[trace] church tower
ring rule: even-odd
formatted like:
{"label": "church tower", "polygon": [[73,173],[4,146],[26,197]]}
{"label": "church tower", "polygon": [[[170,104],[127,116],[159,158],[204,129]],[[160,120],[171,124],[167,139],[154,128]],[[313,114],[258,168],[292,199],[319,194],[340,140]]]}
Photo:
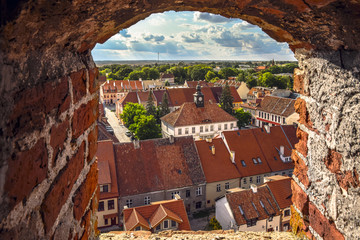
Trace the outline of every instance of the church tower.
{"label": "church tower", "polygon": [[196,93],[193,94],[194,97],[194,101],[196,105],[196,107],[204,107],[204,96],[202,92],[201,91],[201,86],[198,84],[196,87]]}

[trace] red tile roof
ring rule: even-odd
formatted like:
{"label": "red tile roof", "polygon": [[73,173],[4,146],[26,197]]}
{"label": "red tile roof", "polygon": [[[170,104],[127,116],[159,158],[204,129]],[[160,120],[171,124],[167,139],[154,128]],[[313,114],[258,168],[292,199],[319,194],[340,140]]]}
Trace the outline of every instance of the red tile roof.
{"label": "red tile roof", "polygon": [[130,90],[134,91],[141,90],[143,89],[142,84],[142,82],[138,80],[113,80],[111,81],[105,82],[103,86],[102,87],[105,92],[109,90],[113,90],[116,92],[121,92],[125,90]]}
{"label": "red tile roof", "polygon": [[195,87],[199,84],[202,87],[213,87],[214,85],[214,83],[212,83],[205,81],[186,81],[187,86],[190,88],[197,88]]}
{"label": "red tile roof", "polygon": [[98,141],[109,140],[111,140],[116,143],[119,142],[117,138],[112,134],[107,131],[104,123],[100,122],[98,122]]}
{"label": "red tile roof", "polygon": [[123,214],[124,222],[126,230],[132,230],[139,225],[145,226],[146,229],[154,228],[165,219],[170,219],[175,221],[179,224],[178,226],[178,230],[191,230],[190,225],[184,205],[183,200],[179,199],[180,200],[173,200],[158,202],[151,203],[151,205],[148,205],[134,208],[124,209]]}
{"label": "red tile roof", "polygon": [[295,113],[294,105],[295,101],[294,99],[285,98],[273,96],[265,96],[265,97],[261,102],[259,108],[258,106],[258,110],[273,114],[279,115],[282,116],[287,117],[294,113]]}
{"label": "red tile roof", "polygon": [[203,107],[196,107],[195,103],[185,102],[180,108],[173,112],[168,114],[161,118],[161,120],[173,126],[182,126],[195,125],[207,123],[219,123],[224,122],[237,121],[237,119],[223,110],[215,103],[205,102]]}
{"label": "red tile roof", "polygon": [[125,96],[119,100],[120,101],[118,102],[124,106],[129,102],[135,103],[139,103],[137,93],[135,92],[127,92]]}
{"label": "red tile roof", "polygon": [[292,205],[291,196],[292,198],[291,179],[293,179],[289,177],[285,177],[285,178],[281,180],[271,181],[266,183],[266,184],[270,190],[281,210],[282,209],[287,208],[291,206]]}
{"label": "red tile roof", "polygon": [[109,181],[109,175],[111,179],[110,184],[111,182],[110,192],[101,192],[100,195],[100,199],[104,199],[108,198],[117,197],[119,196],[118,191],[118,186],[115,163],[113,146],[113,142],[109,140],[107,141],[98,141],[98,148],[96,154],[98,161],[99,172],[98,175],[98,184],[102,184],[110,182]]}
{"label": "red tile roof", "polygon": [[163,78],[174,78],[174,75],[171,73],[161,73],[160,76],[161,80]]}
{"label": "red tile roof", "polygon": [[169,100],[170,101],[172,106],[181,106],[183,103],[188,102],[193,102],[194,100],[193,94],[196,92],[196,89],[192,88],[175,88],[171,89],[167,89]]}
{"label": "red tile roof", "polygon": [[122,143],[114,145],[118,178],[118,182],[120,190],[120,196],[128,196],[162,190],[166,190],[195,185],[206,182],[201,166],[200,160],[197,153],[193,139],[190,135],[189,137],[180,137],[174,139],[174,143],[170,143],[170,139],[155,139],[140,141],[140,148],[135,149],[133,143]]}
{"label": "red tile roof", "polygon": [[252,189],[238,191],[236,192],[228,193],[225,195],[233,214],[235,220],[238,226],[242,225],[247,223],[247,220],[255,219],[260,220],[266,219],[271,216],[276,216],[281,214],[276,204],[276,203],[269,190],[266,186],[258,186],[255,194]]}
{"label": "red tile roof", "polygon": [[[220,181],[238,178],[242,177],[241,176],[237,169],[237,166],[231,162],[229,153],[222,139],[218,138],[219,139],[213,139],[211,143],[204,140],[198,141],[195,142],[200,158],[207,183],[215,182]],[[213,145],[215,149],[215,154],[212,154],[212,149]]]}

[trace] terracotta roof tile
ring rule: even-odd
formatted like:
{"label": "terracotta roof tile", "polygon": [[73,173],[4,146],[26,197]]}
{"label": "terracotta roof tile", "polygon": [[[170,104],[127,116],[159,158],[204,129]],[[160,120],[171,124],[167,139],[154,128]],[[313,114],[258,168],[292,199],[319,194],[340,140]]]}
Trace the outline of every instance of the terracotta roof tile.
{"label": "terracotta roof tile", "polygon": [[274,197],[280,208],[282,209],[290,207],[292,205],[291,196],[292,198],[291,179],[290,177],[285,177],[285,178],[281,180],[271,181],[266,183]]}
{"label": "terracotta roof tile", "polygon": [[273,96],[265,96],[265,97],[262,101],[258,109],[262,111],[278,115],[287,117],[294,113],[295,113],[294,105],[295,101],[294,99],[285,98]]}
{"label": "terracotta roof tile", "polygon": [[217,123],[224,122],[237,121],[236,118],[222,110],[216,103],[205,102],[203,107],[197,108],[195,104],[196,103],[186,102],[180,108],[173,112],[168,114],[161,118],[162,121],[168,123],[172,126],[182,126],[195,125],[207,123]]}
{"label": "terracotta roof tile", "polygon": [[[230,159],[230,155],[222,139],[221,138],[217,139],[213,139],[211,143],[204,140],[198,141],[195,142],[200,158],[207,183],[215,182],[220,181],[231,179],[240,178],[240,174],[237,169],[237,166],[232,163]],[[215,149],[215,154],[212,154],[212,149],[213,145]]]}
{"label": "terracotta roof tile", "polygon": [[111,140],[116,143],[117,142],[119,142],[117,138],[112,134],[107,131],[104,124],[102,122],[98,122],[98,141],[109,140]]}
{"label": "terracotta roof tile", "polygon": [[212,83],[204,81],[186,81],[187,84],[189,88],[196,88],[196,87],[198,84],[202,87],[213,87],[214,85],[214,83]]}

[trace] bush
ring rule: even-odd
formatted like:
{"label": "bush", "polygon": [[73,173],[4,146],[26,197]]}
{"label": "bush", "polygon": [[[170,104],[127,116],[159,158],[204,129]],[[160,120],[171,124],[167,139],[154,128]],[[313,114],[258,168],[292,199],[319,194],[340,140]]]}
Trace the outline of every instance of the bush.
{"label": "bush", "polygon": [[209,223],[209,227],[212,229],[210,230],[221,230],[222,228],[222,227],[218,221],[215,217],[214,215],[213,219],[212,217]]}

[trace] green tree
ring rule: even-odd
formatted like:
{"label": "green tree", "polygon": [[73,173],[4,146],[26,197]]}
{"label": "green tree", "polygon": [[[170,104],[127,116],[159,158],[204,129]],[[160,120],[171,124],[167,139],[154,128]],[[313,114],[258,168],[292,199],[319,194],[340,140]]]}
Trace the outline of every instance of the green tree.
{"label": "green tree", "polygon": [[234,113],[233,112],[233,96],[231,95],[230,88],[227,82],[226,81],[226,85],[223,87],[222,92],[220,98],[220,107],[225,111],[230,114]]}
{"label": "green tree", "polygon": [[206,75],[205,76],[205,80],[209,82],[210,81],[216,77],[216,73],[215,73],[212,71],[208,71]]}
{"label": "green tree", "polygon": [[160,111],[159,109],[159,118],[166,115],[166,114],[170,113],[168,97],[167,93],[165,92],[162,97],[162,101],[160,106],[159,107]]}
{"label": "green tree", "polygon": [[125,105],[125,106],[122,114],[120,114],[120,118],[121,118],[125,126],[128,127],[132,124],[134,124],[139,116],[147,114],[145,108],[141,105],[137,103],[132,103],[130,102]]}
{"label": "green tree", "polygon": [[115,74],[119,80],[122,80],[128,76],[133,70],[132,68],[131,68],[127,65],[123,65]]}
{"label": "green tree", "polygon": [[253,75],[249,75],[246,77],[246,81],[247,87],[251,89],[253,87],[257,86],[257,81],[254,77]]}
{"label": "green tree", "polygon": [[150,115],[156,116],[156,109],[154,105],[154,104],[153,100],[154,102],[152,95],[153,97],[153,94],[151,90],[150,89],[148,96],[146,107],[147,114]]}
{"label": "green tree", "polygon": [[170,83],[166,80],[164,85],[166,86],[170,86]]}
{"label": "green tree", "polygon": [[212,70],[212,68],[203,64],[197,64],[199,65],[194,65],[187,68],[188,70],[188,75],[190,78],[190,79],[195,81],[200,80],[204,80],[207,73],[207,72]]}
{"label": "green tree", "polygon": [[131,80],[139,80],[140,78],[145,79],[146,79],[146,73],[141,71],[136,70],[136,71],[131,72],[128,76],[128,79]]}
{"label": "green tree", "polygon": [[222,227],[218,221],[215,217],[215,216],[211,218],[209,222],[209,226],[211,230],[221,230],[222,228]]}
{"label": "green tree", "polygon": [[161,135],[161,130],[160,125],[156,123],[156,118],[152,115],[140,115],[136,120],[136,122],[130,125],[129,129],[134,135],[136,139],[142,140],[155,138],[159,138],[163,135]]}
{"label": "green tree", "polygon": [[262,74],[259,77],[259,78],[258,82],[260,86],[267,87],[271,87],[275,86],[275,81],[276,81],[275,77],[272,73],[268,72],[266,72]]}
{"label": "green tree", "polygon": [[228,79],[228,77],[235,76],[238,74],[237,70],[233,68],[230,67],[226,67],[219,70],[219,75],[224,79]]}
{"label": "green tree", "polygon": [[240,70],[238,75],[236,79],[237,81],[244,82],[246,81],[246,75],[244,71],[242,70]]}
{"label": "green tree", "polygon": [[248,125],[251,123],[251,119],[252,117],[251,113],[248,112],[243,110],[243,108],[239,108],[241,109],[236,109],[234,113],[234,116],[238,119],[237,124],[237,125],[239,129]]}

